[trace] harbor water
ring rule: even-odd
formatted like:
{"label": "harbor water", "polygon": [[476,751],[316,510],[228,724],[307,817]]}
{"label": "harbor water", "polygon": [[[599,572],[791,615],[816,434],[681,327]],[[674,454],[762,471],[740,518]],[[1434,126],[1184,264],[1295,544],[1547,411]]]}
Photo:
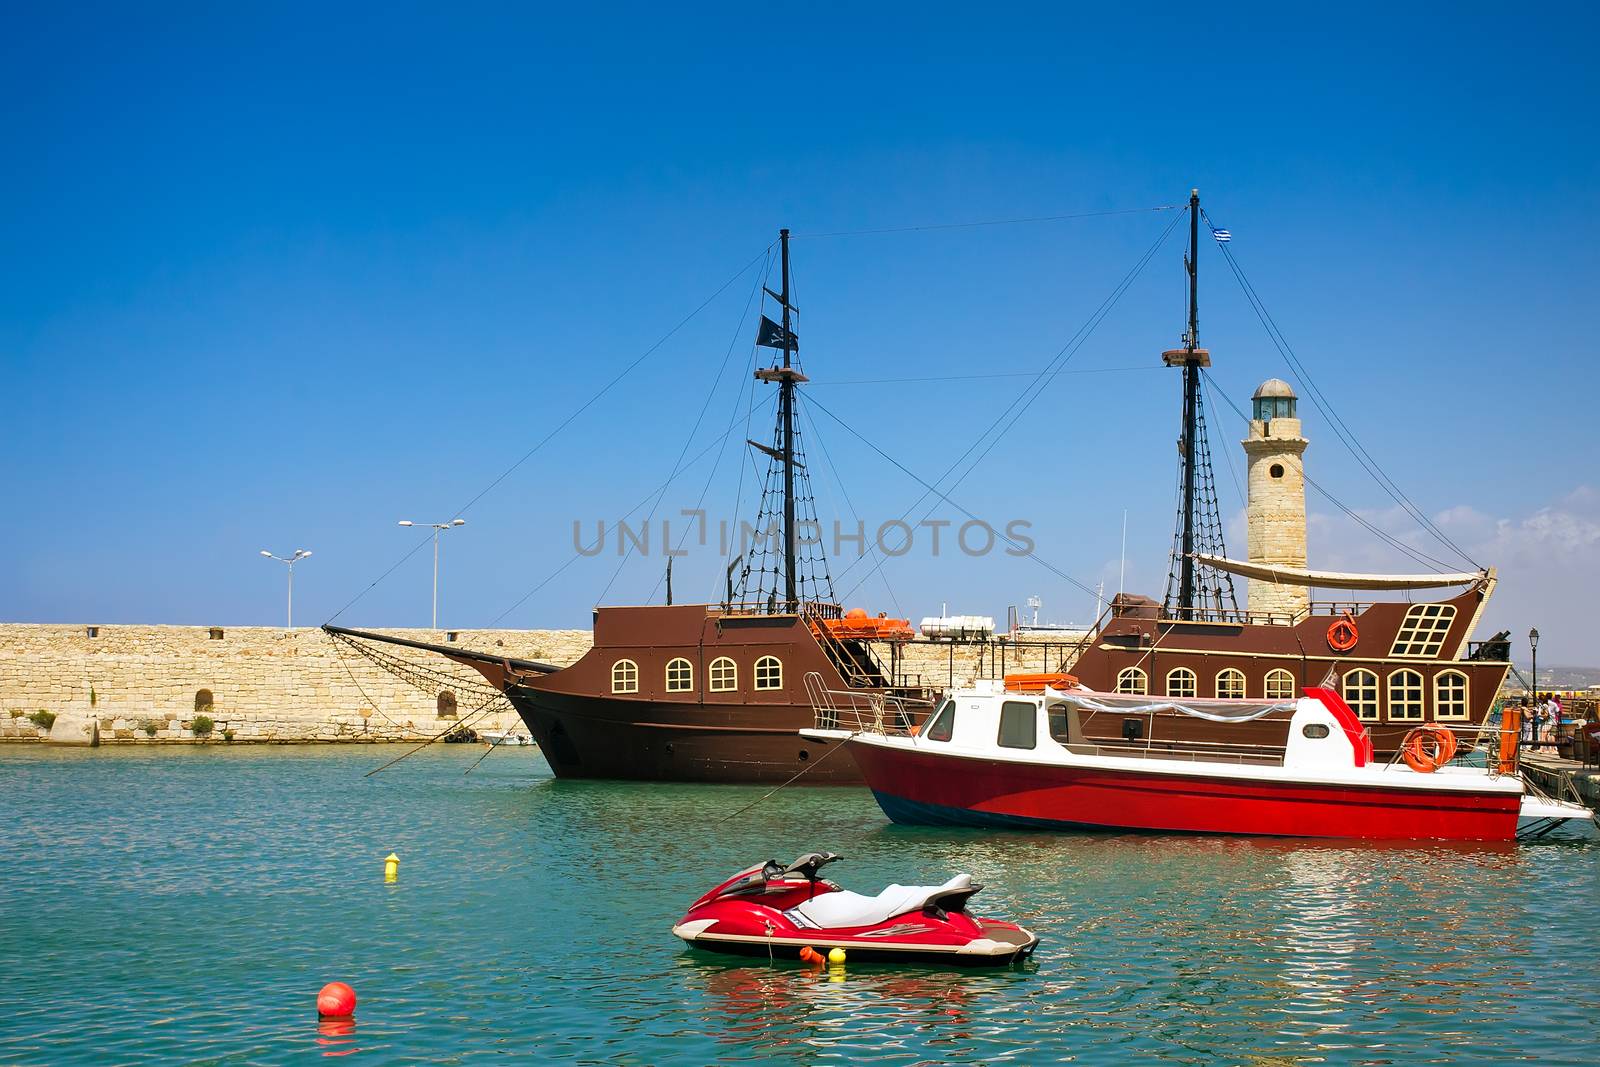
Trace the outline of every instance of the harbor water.
{"label": "harbor water", "polygon": [[[751,1063],[1111,1062],[1254,1063],[1594,1062],[1600,975],[1593,958],[1600,847],[1588,844],[1409,847],[1152,836],[1012,834],[889,826],[865,789],[783,789],[739,815],[765,788],[553,781],[536,749],[500,750],[467,774],[482,747],[437,745],[372,778],[363,774],[403,750],[389,747],[228,747],[75,750],[15,746],[0,751],[0,1063],[274,1063],[344,1055],[366,1062]],[[849,889],[874,892],[888,882],[937,882],[962,869],[986,885],[973,910],[1018,920],[1043,937],[1033,962],[992,972],[847,964],[842,972],[811,971],[792,961],[719,957],[688,951],[668,931],[695,896],[745,864],[816,848],[847,856],[829,872]],[[318,1023],[313,1004],[319,986],[347,980],[361,1000],[353,1023]],[[383,858],[400,856],[398,881],[384,884]]]}

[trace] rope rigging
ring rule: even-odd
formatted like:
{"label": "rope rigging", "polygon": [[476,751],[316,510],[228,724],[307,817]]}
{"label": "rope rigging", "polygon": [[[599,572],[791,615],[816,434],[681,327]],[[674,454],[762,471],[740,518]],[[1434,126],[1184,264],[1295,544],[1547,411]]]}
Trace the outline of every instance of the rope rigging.
{"label": "rope rigging", "polygon": [[[903,522],[932,494],[948,503],[948,494],[960,486],[1047,390],[1135,281],[1164,244],[1183,216],[1177,214],[1101,303],[1024,389],[974,440],[931,485],[912,475],[926,490],[901,515],[898,521]],[[945,491],[936,488],[954,473],[990,435],[995,435]],[[842,580],[864,557],[859,557],[838,575]],[[1069,577],[1071,583],[1094,595],[1095,591]],[[937,506],[937,500],[922,517],[925,522]],[[835,421],[842,421],[823,408]]]}
{"label": "rope rigging", "polygon": [[[1450,565],[1404,543],[1370,522],[1333,495],[1306,473],[1302,463],[1300,473],[1304,481],[1321,496],[1358,524],[1420,565],[1446,571],[1452,569]],[[1226,389],[1218,387],[1214,389],[1215,394],[1222,397],[1224,401],[1248,427],[1251,416],[1235,403]],[[1206,379],[1215,379],[1208,370],[1205,374]]]}
{"label": "rope rigging", "polygon": [[[1472,557],[1444,533],[1399,487],[1382,469],[1337,413],[1279,328],[1227,244],[1219,242],[1218,247],[1253,311],[1285,362],[1306,388],[1308,396],[1354,458],[1390,497],[1425,531],[1475,569],[1483,569]],[[1208,224],[1212,224],[1209,216],[1202,213]],[[1440,563],[1441,568],[1450,569],[1451,565]]]}

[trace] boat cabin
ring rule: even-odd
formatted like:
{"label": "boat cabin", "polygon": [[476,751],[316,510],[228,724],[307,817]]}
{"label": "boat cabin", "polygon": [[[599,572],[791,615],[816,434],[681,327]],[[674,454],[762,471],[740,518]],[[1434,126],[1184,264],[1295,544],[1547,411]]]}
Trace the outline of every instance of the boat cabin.
{"label": "boat cabin", "polygon": [[[1338,697],[1327,690],[1311,690],[1291,702],[1193,701],[1180,705],[1141,698],[1134,701],[1108,694],[1048,689],[1039,694],[1008,691],[999,683],[978,681],[973,687],[950,692],[914,738],[918,747],[943,748],[969,755],[988,753],[998,758],[1053,761],[1078,756],[1114,756],[1257,763],[1310,772],[1365,766],[1371,759],[1371,745],[1364,728]],[[1121,740],[1090,742],[1082,727],[1082,715],[1108,712],[1124,715],[1132,725],[1157,713],[1188,713],[1214,722],[1243,724],[1268,714],[1290,710],[1288,738],[1282,747],[1258,746],[1260,751],[1230,751],[1202,743],[1176,745],[1150,740],[1147,730],[1127,728]]]}

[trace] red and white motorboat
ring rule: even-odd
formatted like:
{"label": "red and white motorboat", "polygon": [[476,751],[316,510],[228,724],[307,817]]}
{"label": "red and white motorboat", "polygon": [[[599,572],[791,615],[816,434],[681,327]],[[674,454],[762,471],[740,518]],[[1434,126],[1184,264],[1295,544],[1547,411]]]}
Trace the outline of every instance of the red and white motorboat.
{"label": "red and white motorboat", "polygon": [[[920,730],[904,727],[905,718],[865,704],[856,693],[831,693],[811,685],[818,726],[802,735],[844,742],[885,813],[898,823],[1044,829],[1114,830],[1389,840],[1505,841],[1520,838],[1595,834],[1595,818],[1584,806],[1534,795],[1519,775],[1490,752],[1487,766],[1374,761],[1366,729],[1333,688],[1307,688],[1299,699],[1272,704],[1242,701],[1159,701],[1079,690],[1010,693],[1000,682],[978,682],[974,688],[952,692]],[[1217,721],[1244,721],[1292,709],[1288,742],[1276,751],[1253,746],[1180,747],[1139,739],[1144,718],[1177,711]],[[1078,717],[1085,712],[1126,716],[1129,741],[1087,744]]]}
{"label": "red and white motorboat", "polygon": [[806,948],[824,953],[839,947],[853,960],[998,965],[1014,962],[1032,954],[1038,937],[1014,923],[972,916],[966,911],[967,901],[983,887],[962,873],[937,886],[889,886],[875,896],[853,893],[819,876],[820,868],[842,858],[830,852],[805,853],[786,866],[772,860],[742,870],[698,898],[671,932],[690,945],[719,952],[798,959]]}

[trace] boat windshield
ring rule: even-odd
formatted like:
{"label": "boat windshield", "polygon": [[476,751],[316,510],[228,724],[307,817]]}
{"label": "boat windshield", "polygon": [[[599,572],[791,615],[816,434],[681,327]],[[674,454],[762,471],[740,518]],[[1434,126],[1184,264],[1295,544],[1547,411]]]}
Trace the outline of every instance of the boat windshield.
{"label": "boat windshield", "polygon": [[953,730],[955,707],[955,700],[947,698],[943,704],[930,720],[929,725],[924,735],[929,741],[949,741],[953,735]]}

